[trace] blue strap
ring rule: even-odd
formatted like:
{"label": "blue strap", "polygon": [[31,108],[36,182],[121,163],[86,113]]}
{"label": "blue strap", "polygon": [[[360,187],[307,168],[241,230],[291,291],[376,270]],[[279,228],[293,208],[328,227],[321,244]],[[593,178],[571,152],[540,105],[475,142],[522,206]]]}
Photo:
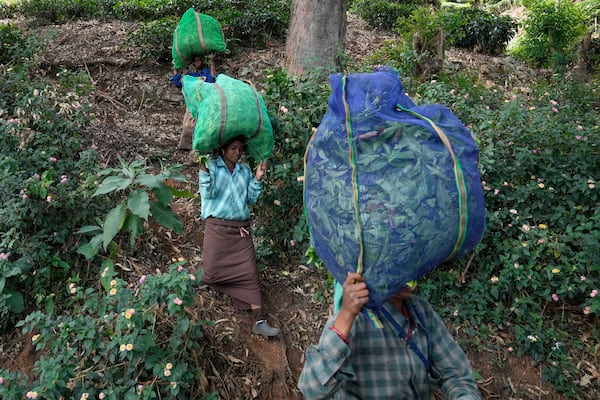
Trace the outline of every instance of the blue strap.
{"label": "blue strap", "polygon": [[406,341],[406,342],[410,347],[416,354],[423,363],[428,373],[431,371],[429,348],[429,334],[423,319],[421,315],[416,308],[412,307],[417,317],[423,326],[425,330],[428,352],[428,357],[426,358],[411,338],[407,338],[406,332],[387,310],[383,307],[380,308],[382,312],[386,318],[395,328],[399,332],[399,336]]}

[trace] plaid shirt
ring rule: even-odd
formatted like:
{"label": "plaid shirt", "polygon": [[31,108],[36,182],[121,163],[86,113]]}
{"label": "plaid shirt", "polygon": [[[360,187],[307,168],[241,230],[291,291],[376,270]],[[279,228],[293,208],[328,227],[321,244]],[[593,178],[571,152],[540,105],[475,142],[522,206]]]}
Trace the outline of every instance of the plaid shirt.
{"label": "plaid shirt", "polygon": [[[469,362],[464,352],[453,339],[439,316],[428,303],[413,294],[406,300],[414,329],[412,339],[425,357],[429,354],[432,372],[428,375],[425,365],[381,313],[377,315],[383,326],[380,330],[374,326],[365,313],[360,313],[355,320],[349,339],[351,345],[346,345],[339,336],[328,328],[333,322],[333,318],[328,322],[317,345],[312,345],[307,349],[304,367],[299,380],[299,389],[307,399],[411,399],[430,400],[435,388],[439,387],[449,400],[480,400],[481,396],[474,380]],[[387,302],[384,306],[403,329],[408,332],[409,320]],[[415,310],[422,316],[424,324],[420,322]],[[426,329],[429,333],[429,345],[427,340]]]}
{"label": "plaid shirt", "polygon": [[248,220],[250,216],[249,204],[255,204],[262,191],[262,182],[256,180],[249,168],[245,165],[236,163],[233,173],[230,172],[221,157],[209,159],[207,166],[209,173],[199,170],[199,192],[201,196],[201,217],[205,219],[211,217],[228,220]]}

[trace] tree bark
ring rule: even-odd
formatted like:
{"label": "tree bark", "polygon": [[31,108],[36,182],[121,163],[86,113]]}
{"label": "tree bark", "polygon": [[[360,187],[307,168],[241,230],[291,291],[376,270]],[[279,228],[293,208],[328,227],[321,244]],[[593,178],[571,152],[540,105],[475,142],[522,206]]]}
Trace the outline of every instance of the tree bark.
{"label": "tree bark", "polygon": [[347,0],[292,0],[291,18],[286,45],[286,62],[288,74],[299,76],[311,71],[326,73],[342,70],[342,59],[345,49]]}

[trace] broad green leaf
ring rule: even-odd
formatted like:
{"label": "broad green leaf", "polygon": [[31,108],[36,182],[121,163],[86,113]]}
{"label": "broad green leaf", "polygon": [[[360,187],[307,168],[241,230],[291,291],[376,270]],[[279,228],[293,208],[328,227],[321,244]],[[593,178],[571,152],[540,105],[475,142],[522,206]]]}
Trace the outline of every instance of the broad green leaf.
{"label": "broad green leaf", "polygon": [[145,174],[145,173],[139,175],[136,180],[136,183],[152,188],[155,188],[162,184],[163,184],[164,177],[150,174]]}
{"label": "broad green leaf", "polygon": [[82,227],[74,233],[83,234],[94,233],[98,233],[102,231],[102,229],[100,226],[94,225],[87,225]]}
{"label": "broad green leaf", "polygon": [[102,239],[103,235],[100,233],[92,238],[89,242],[79,247],[77,250],[78,253],[84,255],[87,260],[92,259],[99,251],[102,244]]}
{"label": "broad green leaf", "polygon": [[109,193],[114,191],[123,190],[130,186],[133,182],[132,178],[130,178],[119,176],[109,176],[102,182],[101,186],[97,189],[93,195],[93,197],[96,196]]}
{"label": "broad green leaf", "polygon": [[162,205],[166,206],[170,203],[173,198],[173,194],[170,186],[166,185],[162,182],[161,184],[154,188],[153,187],[153,191],[156,196],[158,200]]}
{"label": "broad green leaf", "polygon": [[52,296],[46,296],[44,299],[44,306],[46,314],[50,315],[53,314],[55,307],[55,303]]}
{"label": "broad green leaf", "polygon": [[127,216],[123,229],[130,233],[130,245],[133,249],[136,239],[142,234],[143,230],[143,224],[142,219],[138,216],[134,214],[131,214]]}
{"label": "broad green leaf", "polygon": [[128,197],[128,207],[132,213],[147,221],[150,211],[149,198],[148,194],[144,191],[137,190],[139,191],[132,192]]}
{"label": "broad green leaf", "polygon": [[0,293],[1,295],[3,291],[5,286],[6,281],[5,277],[0,277]]}
{"label": "broad green leaf", "polygon": [[126,215],[126,205],[124,201],[119,204],[110,211],[106,217],[104,224],[103,239],[103,247],[105,251],[108,245],[121,229],[125,221]]}
{"label": "broad green leaf", "polygon": [[178,216],[170,207],[162,205],[162,204],[156,201],[152,201],[150,207],[152,216],[154,217],[159,224],[167,228],[173,229],[176,233],[181,233],[183,229],[183,223],[179,220]]}
{"label": "broad green leaf", "polygon": [[23,311],[24,307],[24,302],[22,294],[19,292],[11,290],[8,290],[9,297],[5,301],[9,311],[15,313],[19,313]]}

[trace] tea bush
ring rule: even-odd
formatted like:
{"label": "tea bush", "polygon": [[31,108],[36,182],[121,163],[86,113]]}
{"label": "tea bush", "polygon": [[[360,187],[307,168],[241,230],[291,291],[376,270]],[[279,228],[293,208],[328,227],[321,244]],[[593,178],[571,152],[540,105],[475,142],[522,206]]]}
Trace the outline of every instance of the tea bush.
{"label": "tea bush", "polygon": [[531,86],[531,92],[526,96],[516,93],[504,98],[499,90],[490,90],[455,77],[420,86],[419,103],[437,102],[447,105],[470,127],[481,149],[481,170],[488,213],[486,233],[472,260],[459,260],[440,267],[419,286],[444,315],[459,324],[474,341],[507,331],[514,340],[498,347],[499,352],[532,355],[543,368],[545,379],[550,379],[558,390],[572,396],[576,395],[574,372],[576,361],[569,349],[581,348],[592,353],[599,344],[597,339],[581,344],[573,334],[571,321],[590,318],[600,310],[600,299],[597,295],[600,282],[600,265],[597,261],[600,254],[600,214],[596,207],[599,197],[596,185],[600,142],[598,85],[583,85],[576,81],[555,79],[551,84],[540,82]]}
{"label": "tea bush", "polygon": [[587,18],[580,3],[564,2],[556,2],[549,0],[529,0],[523,3],[527,8],[527,17],[523,23],[524,33],[519,39],[516,46],[512,51],[514,55],[536,66],[551,67],[556,70],[563,70],[566,65],[573,60],[574,52],[574,47],[577,41],[587,30],[586,22]]}
{"label": "tea bush", "polygon": [[350,11],[359,16],[367,22],[370,27],[386,31],[391,31],[399,18],[407,18],[420,4],[416,1],[406,1],[408,2],[398,1],[366,0],[354,0],[352,4]]}
{"label": "tea bush", "polygon": [[170,63],[172,59],[172,50],[171,52],[173,33],[178,23],[178,19],[174,17],[165,17],[158,20],[146,23],[142,23],[138,30],[127,32],[128,40],[127,44],[132,51],[139,51],[141,61],[152,63]]}
{"label": "tea bush", "polygon": [[259,240],[256,251],[262,257],[262,261],[300,256],[308,244],[307,227],[303,212],[303,195],[304,149],[326,110],[329,93],[327,84],[321,78],[314,76],[299,78],[290,77],[282,69],[268,72],[265,78],[265,100],[274,130],[275,144],[273,154],[269,161],[270,166],[263,192],[255,209],[256,220],[261,222],[255,228],[255,235]]}
{"label": "tea bush", "polygon": [[517,29],[517,24],[511,17],[504,15],[497,15],[478,8],[461,8],[451,9],[444,12],[442,18],[444,21],[443,27],[446,33],[449,44],[459,48],[463,48],[477,51],[484,54],[497,55],[504,52],[509,41],[515,36]]}
{"label": "tea bush", "polygon": [[135,286],[116,277],[113,263],[109,260],[103,263],[97,278],[98,285],[91,287],[82,286],[76,275],[65,285],[63,291],[67,297],[62,312],[52,314],[35,311],[19,324],[25,333],[32,333],[31,339],[36,348],[44,351],[34,368],[34,376],[26,377],[17,372],[0,369],[0,396],[6,399],[29,398],[48,398],[151,399],[159,398],[182,399],[197,398],[216,399],[216,394],[204,391],[196,385],[202,374],[203,327],[214,325],[211,321],[200,320],[190,311],[196,295],[194,288],[200,284],[201,274],[188,272],[185,260],[177,260],[168,267],[168,272],[141,276]]}
{"label": "tea bush", "polygon": [[9,50],[3,56],[12,58],[6,62],[11,68],[0,68],[0,165],[3,171],[0,182],[0,330],[12,324],[16,314],[37,303],[51,307],[52,298],[47,296],[52,292],[53,285],[68,276],[70,269],[78,260],[68,252],[74,243],[73,231],[104,204],[100,201],[91,201],[97,168],[95,148],[84,148],[78,134],[90,120],[90,106],[83,100],[90,87],[87,75],[62,70],[56,74],[55,81],[35,75],[36,65],[32,58],[38,45],[27,39],[14,27],[4,28],[1,47]]}

